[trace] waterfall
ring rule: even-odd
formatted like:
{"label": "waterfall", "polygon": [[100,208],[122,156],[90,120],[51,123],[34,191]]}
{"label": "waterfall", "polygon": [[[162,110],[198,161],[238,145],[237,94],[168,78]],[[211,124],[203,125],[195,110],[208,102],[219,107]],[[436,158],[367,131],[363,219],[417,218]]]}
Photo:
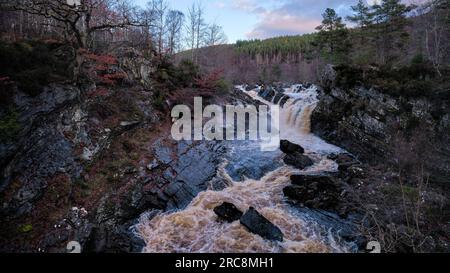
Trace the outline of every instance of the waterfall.
{"label": "waterfall", "polygon": [[[229,187],[221,191],[215,191],[209,190],[201,193],[184,209],[179,211],[162,213],[151,219],[144,214],[136,228],[138,235],[143,238],[146,244],[143,252],[315,252],[345,252],[350,250],[346,246],[335,243],[333,238],[327,234],[314,222],[302,216],[284,200],[283,188],[290,184],[290,175],[295,174],[314,174],[337,170],[337,164],[325,156],[329,153],[339,151],[339,148],[329,144],[310,133],[311,126],[310,117],[318,102],[316,87],[305,88],[301,85],[294,85],[284,91],[287,100],[280,111],[280,131],[282,139],[287,139],[304,147],[307,154],[316,162],[313,166],[301,171],[285,165],[269,173],[257,180],[247,179],[242,182],[236,182],[226,173],[225,166],[234,162],[224,161],[218,171],[217,176],[228,181]],[[259,212],[282,230],[285,240],[281,242],[273,242],[251,233],[237,221],[230,223],[219,221],[212,209],[223,202],[229,202],[235,204],[241,211],[245,211],[250,207],[256,208]],[[253,98],[269,105],[273,103],[265,100],[258,96],[260,87],[247,91],[241,86],[241,90]],[[259,148],[251,152],[257,164]],[[276,151],[272,160],[280,160],[280,152]],[[281,104],[284,99],[280,99],[277,103]]]}
{"label": "waterfall", "polygon": [[[281,107],[280,112],[280,135],[281,139],[285,139],[302,146],[308,151],[321,154],[337,153],[342,151],[339,147],[329,144],[311,133],[311,116],[319,101],[317,87],[313,85],[306,87],[301,84],[295,84],[288,88],[285,88],[281,98],[277,102],[273,99],[271,100]],[[261,86],[246,92],[244,86],[237,86],[236,88],[241,90],[254,99],[262,102],[268,105],[272,105],[273,103],[263,99],[258,95],[261,90]],[[275,94],[274,98],[278,96]]]}

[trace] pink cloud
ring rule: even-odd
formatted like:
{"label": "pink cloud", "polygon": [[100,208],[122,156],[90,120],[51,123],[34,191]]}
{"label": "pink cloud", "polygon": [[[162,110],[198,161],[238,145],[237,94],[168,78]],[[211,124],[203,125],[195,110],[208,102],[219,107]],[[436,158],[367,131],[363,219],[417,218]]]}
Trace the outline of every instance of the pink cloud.
{"label": "pink cloud", "polygon": [[303,18],[290,15],[283,14],[277,14],[277,12],[267,12],[263,17],[260,23],[250,32],[245,34],[247,37],[252,39],[257,38],[262,39],[271,37],[276,36],[281,34],[285,35],[289,34],[290,35],[301,34],[311,32],[314,28],[320,24],[320,20],[308,18]]}

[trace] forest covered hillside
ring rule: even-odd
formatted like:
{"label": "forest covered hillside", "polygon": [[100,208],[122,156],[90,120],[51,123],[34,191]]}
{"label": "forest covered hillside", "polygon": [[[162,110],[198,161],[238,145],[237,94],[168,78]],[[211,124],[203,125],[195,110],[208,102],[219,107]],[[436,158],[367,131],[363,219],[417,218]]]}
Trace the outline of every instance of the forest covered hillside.
{"label": "forest covered hillside", "polygon": [[[321,71],[325,65],[331,63],[355,71],[355,78],[349,80],[371,85],[375,84],[389,92],[402,92],[416,94],[434,89],[440,92],[449,89],[448,84],[450,56],[448,37],[449,18],[446,1],[437,1],[415,8],[404,6],[400,7],[393,5],[384,7],[380,6],[366,7],[362,1],[351,7],[355,14],[344,19],[330,9],[323,14],[323,24],[318,26],[316,33],[294,36],[289,36],[258,40],[238,41],[234,44],[202,48],[197,55],[193,49],[176,54],[176,60],[199,58],[198,62],[201,67],[210,70],[222,70],[228,79],[235,82],[250,80],[254,82],[294,81],[299,78],[314,82],[318,81]],[[350,28],[344,22],[357,26]],[[357,78],[365,74],[364,79]]]}

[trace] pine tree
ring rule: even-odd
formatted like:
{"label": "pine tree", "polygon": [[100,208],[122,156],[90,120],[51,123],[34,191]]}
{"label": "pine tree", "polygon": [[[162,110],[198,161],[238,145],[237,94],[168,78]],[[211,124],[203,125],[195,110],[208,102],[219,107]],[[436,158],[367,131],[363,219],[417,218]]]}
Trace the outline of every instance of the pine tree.
{"label": "pine tree", "polygon": [[351,16],[347,16],[347,20],[351,22],[356,23],[358,27],[362,28],[370,26],[372,23],[372,13],[370,12],[370,8],[361,0],[359,0],[358,4],[350,7],[354,14]]}
{"label": "pine tree", "polygon": [[323,54],[328,61],[334,63],[340,63],[345,61],[348,57],[349,50],[350,46],[348,39],[349,33],[346,25],[342,22],[342,18],[337,15],[334,9],[327,8],[323,14],[323,20],[321,25],[316,28],[319,32],[317,41],[320,49]]}
{"label": "pine tree", "polygon": [[372,14],[374,22],[373,29],[375,35],[375,41],[377,44],[378,57],[381,64],[390,64],[395,61],[398,56],[397,55],[403,48],[408,37],[408,33],[404,30],[408,22],[406,16],[413,8],[413,6],[407,6],[401,3],[401,0],[382,0],[381,4],[377,4],[372,7]]}

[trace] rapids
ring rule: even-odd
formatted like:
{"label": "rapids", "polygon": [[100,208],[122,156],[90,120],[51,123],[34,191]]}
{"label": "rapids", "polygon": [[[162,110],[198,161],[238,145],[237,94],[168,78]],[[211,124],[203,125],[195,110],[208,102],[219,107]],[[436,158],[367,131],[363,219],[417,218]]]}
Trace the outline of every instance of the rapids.
{"label": "rapids", "polygon": [[[318,101],[316,86],[306,88],[299,84],[284,89],[283,99],[267,101],[260,96],[261,87],[248,91],[242,86],[236,87],[251,97],[268,105],[283,102],[280,112],[280,130],[281,138],[299,144],[305,148],[306,154],[314,160],[315,165],[301,171],[282,164],[282,153],[278,151],[269,153],[260,151],[259,146],[252,142],[229,143],[229,152],[218,171],[217,176],[227,181],[229,186],[221,191],[208,190],[201,193],[183,210],[155,214],[154,212],[143,214],[135,229],[137,233],[145,242],[144,252],[276,252],[351,252],[350,244],[342,241],[336,233],[326,229],[307,212],[302,211],[286,202],[282,189],[290,184],[290,174],[317,174],[337,171],[337,163],[326,158],[328,154],[342,151],[339,147],[327,143],[310,132],[310,118]],[[212,209],[224,202],[234,203],[241,211],[245,211],[251,206],[255,208],[265,217],[281,229],[285,238],[283,242],[271,242],[249,232],[238,221],[227,223],[218,220]],[[268,165],[267,170],[261,173],[262,164]]]}

